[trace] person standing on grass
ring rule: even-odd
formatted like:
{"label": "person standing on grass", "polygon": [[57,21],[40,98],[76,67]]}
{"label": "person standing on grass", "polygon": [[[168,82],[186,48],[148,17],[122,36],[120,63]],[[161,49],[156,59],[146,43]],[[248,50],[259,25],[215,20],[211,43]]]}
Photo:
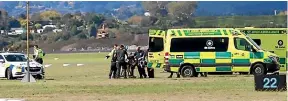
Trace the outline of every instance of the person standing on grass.
{"label": "person standing on grass", "polygon": [[110,70],[109,75],[109,79],[116,78],[116,73],[117,69],[116,65],[116,61],[117,57],[116,59],[116,53],[118,46],[117,44],[114,44],[114,46],[111,52],[107,55],[106,54],[106,59],[109,59],[107,58],[112,57],[111,62]]}
{"label": "person standing on grass", "polygon": [[142,77],[146,78],[147,76],[145,72],[145,63],[144,62],[145,58],[145,54],[143,50],[141,50],[141,47],[137,47],[137,50],[134,54],[134,55],[136,59],[137,64],[136,62],[137,65],[135,66],[137,66],[140,77],[140,78],[144,78]]}
{"label": "person standing on grass", "polygon": [[148,49],[143,53],[145,53],[144,56],[145,62],[145,66],[147,70],[148,77],[150,78],[154,78],[154,69],[152,68],[148,68],[148,59],[149,49]]}
{"label": "person standing on grass", "polygon": [[117,57],[116,62],[117,70],[116,75],[117,77],[115,78],[120,78],[120,74],[121,70],[122,69],[124,73],[124,78],[127,79],[127,65],[125,59],[126,61],[126,57],[128,57],[128,54],[124,46],[125,45],[120,45],[119,49],[117,49],[116,54]]}
{"label": "person standing on grass", "polygon": [[45,54],[42,49],[39,48],[38,45],[35,45],[34,48],[34,57],[35,61],[43,65],[43,58],[45,55]]}

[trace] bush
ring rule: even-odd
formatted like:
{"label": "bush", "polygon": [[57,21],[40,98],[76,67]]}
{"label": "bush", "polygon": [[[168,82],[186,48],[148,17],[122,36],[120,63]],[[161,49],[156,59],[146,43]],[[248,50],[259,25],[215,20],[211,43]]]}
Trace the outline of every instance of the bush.
{"label": "bush", "polygon": [[54,30],[54,28],[50,27],[46,27],[43,31],[43,33],[47,33],[50,32]]}
{"label": "bush", "polygon": [[85,33],[81,33],[77,35],[77,38],[80,39],[87,39],[87,35],[83,34]]}

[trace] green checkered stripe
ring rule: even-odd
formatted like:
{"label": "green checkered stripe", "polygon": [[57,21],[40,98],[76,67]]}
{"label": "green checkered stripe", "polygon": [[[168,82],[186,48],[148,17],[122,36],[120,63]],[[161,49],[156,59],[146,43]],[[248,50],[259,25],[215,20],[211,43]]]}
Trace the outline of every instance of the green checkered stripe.
{"label": "green checkered stripe", "polygon": [[159,30],[149,30],[149,35],[150,35],[154,36],[152,35],[157,36],[164,36],[165,35],[165,31]]}
{"label": "green checkered stripe", "polygon": [[[209,59],[201,58],[200,52],[185,52],[183,58],[177,58],[174,56],[172,56],[169,60],[170,65],[173,66],[179,66],[181,63],[186,62],[184,63],[199,64],[207,64],[211,66],[197,67],[196,66],[196,71],[200,71],[201,68],[212,67],[213,71],[215,72],[219,72],[232,71],[232,68],[233,67],[224,65],[226,66],[216,65],[219,64],[236,64],[235,66],[236,68],[238,64],[240,68],[241,67],[245,67],[249,68],[250,62],[251,61],[253,61],[253,59],[262,59],[264,58],[264,54],[262,52],[254,53],[250,53],[248,59],[232,59],[231,56],[231,52],[215,52],[214,56],[210,56],[215,58],[213,59]],[[269,59],[265,59],[262,61],[268,63],[273,61],[270,60],[272,59],[267,58]],[[199,61],[194,61],[197,60]],[[247,66],[242,66],[245,65]]]}
{"label": "green checkered stripe", "polygon": [[171,33],[171,36],[202,36],[200,35],[204,36],[215,35],[215,36],[230,35],[233,30],[234,29],[172,29],[168,31]]}
{"label": "green checkered stripe", "polygon": [[159,68],[164,64],[160,63],[156,63],[148,62],[147,67],[150,68]]}

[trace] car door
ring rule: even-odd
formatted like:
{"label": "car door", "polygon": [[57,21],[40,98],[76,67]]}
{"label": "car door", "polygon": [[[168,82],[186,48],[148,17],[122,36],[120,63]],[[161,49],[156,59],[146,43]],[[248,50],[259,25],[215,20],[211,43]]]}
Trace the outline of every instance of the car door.
{"label": "car door", "polygon": [[165,33],[166,35],[165,31],[161,30],[149,30],[149,40],[148,57],[148,68],[162,68],[164,63],[164,49],[165,37]]}
{"label": "car door", "polygon": [[235,72],[249,72],[250,68],[250,53],[252,48],[253,48],[245,38],[236,37],[235,36],[234,41],[235,50],[231,52],[232,58],[232,71]]}
{"label": "car door", "polygon": [[1,60],[0,65],[0,77],[5,77],[5,70],[6,68],[4,62],[5,64],[5,60],[1,54],[0,56],[0,62]]}

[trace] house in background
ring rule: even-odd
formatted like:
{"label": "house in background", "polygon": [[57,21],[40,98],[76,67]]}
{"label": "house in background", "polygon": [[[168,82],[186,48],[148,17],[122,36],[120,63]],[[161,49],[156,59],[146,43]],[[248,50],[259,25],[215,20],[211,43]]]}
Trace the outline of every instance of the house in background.
{"label": "house in background", "polygon": [[56,28],[56,25],[44,25],[42,28],[44,29],[48,27],[55,28]]}
{"label": "house in background", "polygon": [[61,32],[62,32],[62,29],[54,29],[53,31],[54,33]]}
{"label": "house in background", "polygon": [[0,34],[5,34],[5,32],[6,31],[2,30],[1,29]]}
{"label": "house in background", "polygon": [[19,35],[25,33],[26,30],[23,28],[11,28],[9,32],[8,31],[8,35]]}

